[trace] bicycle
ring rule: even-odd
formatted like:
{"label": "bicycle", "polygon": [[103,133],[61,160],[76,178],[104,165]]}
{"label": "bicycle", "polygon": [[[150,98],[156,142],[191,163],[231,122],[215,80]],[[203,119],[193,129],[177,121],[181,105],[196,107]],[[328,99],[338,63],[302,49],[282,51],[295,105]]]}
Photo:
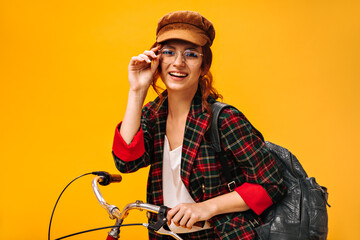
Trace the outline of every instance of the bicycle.
{"label": "bicycle", "polygon": [[[116,182],[121,182],[122,178],[120,174],[110,174],[106,172],[93,172],[88,174],[92,174],[97,175],[92,181],[92,188],[97,199],[101,206],[107,211],[110,218],[116,221],[114,226],[107,227],[88,230],[72,234],[56,239],[59,240],[87,232],[99,230],[107,228],[112,228],[108,233],[106,240],[116,240],[120,238],[120,227],[125,226],[134,226],[134,225],[146,227],[148,229],[154,231],[159,234],[163,235],[167,235],[172,237],[178,240],[183,240],[180,236],[170,230],[167,225],[167,220],[166,215],[169,208],[165,206],[159,206],[143,202],[139,200],[135,202],[127,204],[123,209],[122,213],[117,206],[113,205],[107,203],[103,197],[100,191],[98,184],[105,186],[111,183]],[[140,211],[144,210],[148,212],[157,214],[158,217],[156,222],[144,223],[127,224],[123,224],[124,219],[128,216],[130,211],[135,209],[140,210]],[[54,210],[62,194],[65,190],[77,178],[68,184],[60,195],[55,205]],[[204,221],[195,223],[195,226],[203,227],[205,223]],[[52,215],[50,220],[49,231],[49,240],[50,238],[50,234],[51,222],[53,215]],[[88,175],[85,174],[81,176]]]}

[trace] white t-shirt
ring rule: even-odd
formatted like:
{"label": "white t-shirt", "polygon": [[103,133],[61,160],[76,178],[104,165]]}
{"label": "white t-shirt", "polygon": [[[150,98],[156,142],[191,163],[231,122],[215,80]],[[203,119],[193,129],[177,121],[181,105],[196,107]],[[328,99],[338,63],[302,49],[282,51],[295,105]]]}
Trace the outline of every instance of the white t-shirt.
{"label": "white t-shirt", "polygon": [[[181,179],[180,172],[181,167],[181,163],[182,145],[177,148],[170,151],[170,147],[169,142],[166,135],[164,141],[163,164],[163,174],[162,178],[163,186],[163,193],[164,205],[170,208],[172,208],[181,203],[195,203],[195,202],[190,195]],[[211,228],[209,223],[207,221],[203,228],[195,226],[193,226],[191,230],[182,227],[178,227],[172,222],[169,227],[173,232],[178,233],[186,233],[198,231],[207,229]]]}

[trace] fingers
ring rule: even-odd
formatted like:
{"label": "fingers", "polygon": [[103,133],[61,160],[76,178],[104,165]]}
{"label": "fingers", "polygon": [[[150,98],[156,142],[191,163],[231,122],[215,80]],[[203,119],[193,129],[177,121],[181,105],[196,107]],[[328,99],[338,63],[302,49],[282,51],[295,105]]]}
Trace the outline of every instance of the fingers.
{"label": "fingers", "polygon": [[158,45],[151,49],[150,51],[153,51],[155,53],[159,50],[161,49],[161,45],[159,43]]}
{"label": "fingers", "polygon": [[148,56],[149,60],[150,58],[153,59],[157,58],[157,56],[154,51],[149,50],[151,51],[146,50],[148,51],[144,51],[144,54],[142,54]]}
{"label": "fingers", "polygon": [[167,217],[168,221],[168,225],[170,225],[172,221],[176,226],[180,226],[186,228],[191,229],[194,224],[200,220],[199,214],[197,213],[195,209],[194,210],[195,205],[180,204],[174,208],[168,211]]}
{"label": "fingers", "polygon": [[189,224],[190,221],[189,221],[191,218],[191,214],[186,212],[185,212],[181,219],[180,220],[179,225],[182,227],[186,228],[191,229],[192,225]]}
{"label": "fingers", "polygon": [[147,50],[143,52],[145,53],[140,54],[137,56],[132,57],[131,61],[130,62],[131,65],[136,65],[140,63],[145,63],[149,64],[152,62],[150,61],[155,61],[159,59],[159,56],[154,53],[158,50],[158,47],[156,47],[151,50]]}
{"label": "fingers", "polygon": [[[170,220],[177,226],[185,226],[183,225],[185,224],[181,225],[181,219],[184,223],[185,219],[183,220],[184,217],[184,209],[178,209],[178,211],[176,211],[176,213],[172,216],[171,217],[172,213],[169,217]],[[186,222],[185,223],[186,225]]]}
{"label": "fingers", "polygon": [[167,220],[168,218],[167,224],[170,225],[172,220],[172,219],[177,212],[178,212],[179,208],[177,205],[175,208],[173,208],[167,212]]}
{"label": "fingers", "polygon": [[143,54],[139,54],[138,56],[148,63],[151,63],[150,57],[147,55]]}
{"label": "fingers", "polygon": [[159,46],[156,47],[150,50],[145,50],[143,54],[139,54],[139,57],[143,58],[146,62],[150,63],[152,59],[153,60],[158,58],[158,57],[155,52],[157,52],[159,50]]}
{"label": "fingers", "polygon": [[189,218],[186,224],[186,227],[189,229],[191,229],[193,225],[197,222],[198,222],[198,218],[195,216],[191,216],[193,217]]}
{"label": "fingers", "polygon": [[133,57],[132,57],[130,61],[130,65],[138,65],[136,64],[141,63],[145,62],[145,59],[144,59],[139,56],[135,56]]}
{"label": "fingers", "polygon": [[154,74],[157,68],[158,70],[159,62],[160,64],[159,56],[157,56],[157,57],[153,59],[153,63],[151,67],[152,74],[153,72]]}
{"label": "fingers", "polygon": [[144,53],[132,57],[128,66],[128,76],[130,84],[131,89],[148,89],[154,79],[154,75],[159,65],[160,60],[158,56],[154,53],[158,51],[158,47],[151,49],[143,52]]}

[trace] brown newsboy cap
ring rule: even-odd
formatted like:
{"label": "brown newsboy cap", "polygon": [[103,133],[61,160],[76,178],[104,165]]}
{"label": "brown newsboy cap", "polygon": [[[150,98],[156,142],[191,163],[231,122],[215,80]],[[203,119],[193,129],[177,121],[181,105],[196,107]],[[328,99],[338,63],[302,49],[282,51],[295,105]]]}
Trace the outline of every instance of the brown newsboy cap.
{"label": "brown newsboy cap", "polygon": [[207,19],[200,14],[196,12],[190,11],[177,11],[168,13],[159,20],[156,32],[156,41],[159,43],[172,39],[178,39],[187,41],[195,44],[201,46],[203,46],[208,43],[210,47],[213,42],[215,35],[215,31],[212,23]]}

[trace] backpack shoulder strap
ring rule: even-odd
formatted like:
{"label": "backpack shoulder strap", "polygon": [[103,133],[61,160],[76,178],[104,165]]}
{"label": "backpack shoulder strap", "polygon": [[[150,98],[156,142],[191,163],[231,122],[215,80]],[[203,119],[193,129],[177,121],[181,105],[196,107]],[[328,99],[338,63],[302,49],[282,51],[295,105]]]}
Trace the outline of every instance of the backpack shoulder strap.
{"label": "backpack shoulder strap", "polygon": [[216,101],[211,105],[212,111],[212,120],[210,130],[210,137],[212,146],[214,149],[216,153],[218,153],[222,152],[221,142],[219,134],[218,124],[219,116],[221,112],[224,108],[231,107],[231,106],[225,103],[220,102]]}
{"label": "backpack shoulder strap", "polygon": [[219,115],[224,108],[231,107],[230,105],[220,102],[216,102],[211,105],[212,111],[212,121],[210,129],[210,134],[211,144],[213,148],[215,151],[216,157],[219,161],[221,165],[222,169],[222,173],[224,174],[225,179],[226,179],[229,192],[231,192],[235,190],[235,182],[232,178],[230,173],[230,169],[225,160],[225,151],[222,149],[218,126]]}

